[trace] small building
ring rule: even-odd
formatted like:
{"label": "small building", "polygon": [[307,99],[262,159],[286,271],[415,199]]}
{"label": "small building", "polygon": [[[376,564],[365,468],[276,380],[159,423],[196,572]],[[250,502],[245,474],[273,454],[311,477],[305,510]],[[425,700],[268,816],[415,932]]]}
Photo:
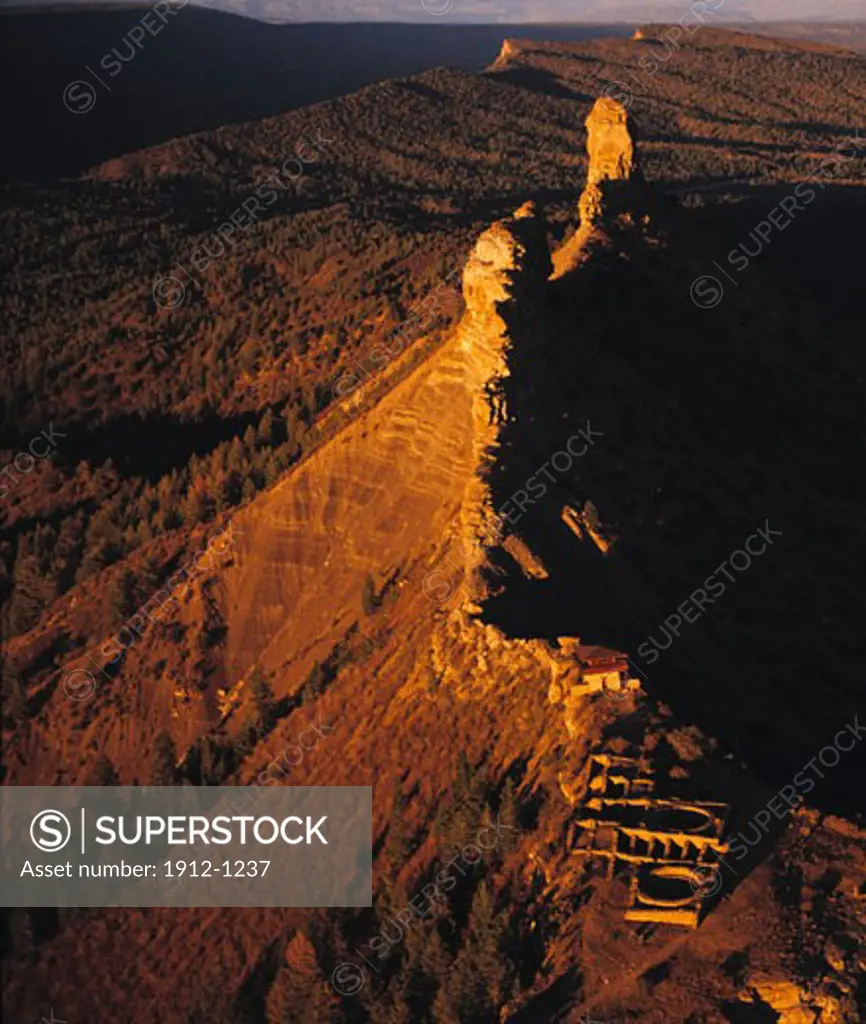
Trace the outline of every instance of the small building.
{"label": "small building", "polygon": [[627,687],[629,675],[629,660],[625,653],[602,646],[581,644],[575,648],[574,655],[580,667],[581,681],[592,690],[616,691]]}
{"label": "small building", "polygon": [[584,644],[577,639],[560,637],[558,642],[562,651],[577,665],[579,687],[585,687],[588,692],[604,691],[606,693],[618,693],[639,688],[639,681],[630,679],[628,656],[624,653],[604,646]]}

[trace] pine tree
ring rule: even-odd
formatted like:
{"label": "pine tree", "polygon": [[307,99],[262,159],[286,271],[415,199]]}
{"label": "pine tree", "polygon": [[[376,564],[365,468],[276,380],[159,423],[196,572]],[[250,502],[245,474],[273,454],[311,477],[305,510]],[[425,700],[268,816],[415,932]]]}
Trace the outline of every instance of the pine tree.
{"label": "pine tree", "polygon": [[268,447],[272,446],[277,440],[277,421],[271,409],[267,408],[260,420],[258,428],[258,434],[257,438],[260,445]]}
{"label": "pine tree", "polygon": [[[427,1014],[449,970],[453,959],[449,954],[434,922],[430,920],[424,923],[423,928],[414,928],[407,933],[405,940],[407,959],[408,989],[411,994],[414,1004],[423,1008],[423,1013]],[[436,913],[439,907],[433,906],[427,909],[431,915]]]}
{"label": "pine tree", "polygon": [[254,428],[250,425],[246,429],[243,435],[242,440],[248,456],[255,450],[257,439],[257,434]]}
{"label": "pine tree", "polygon": [[397,976],[392,978],[384,993],[370,993],[368,1000],[367,1010],[371,1024],[413,1024],[415,1019],[412,1014],[409,1005],[408,980],[402,970]]}
{"label": "pine tree", "polygon": [[299,969],[294,963],[284,965],[279,969],[267,994],[265,1002],[265,1018],[268,1024],[317,1024],[339,1019],[334,1016],[336,997],[333,989],[316,964],[312,963],[303,963]]}
{"label": "pine tree", "polygon": [[226,463],[226,467],[230,472],[234,472],[242,476],[245,468],[245,454],[243,445],[239,438],[235,436],[230,443]]}
{"label": "pine tree", "polygon": [[37,556],[32,552],[29,538],[25,535],[20,541],[12,575],[14,587],[10,604],[8,622],[12,635],[24,633],[33,628],[38,622],[45,604],[43,596],[44,585]]}
{"label": "pine tree", "polygon": [[395,875],[401,870],[409,854],[409,843],[403,823],[403,817],[406,802],[403,797],[398,784],[395,788],[388,830],[383,849],[387,862],[394,870]]}
{"label": "pine tree", "polygon": [[304,701],[313,700],[317,699],[324,691],[326,683],[325,671],[323,665],[317,662],[311,670],[308,676],[303,689],[303,697]]}
{"label": "pine tree", "polygon": [[257,491],[255,484],[251,478],[248,475],[244,480],[241,492],[243,503],[247,504],[255,498]]}
{"label": "pine tree", "polygon": [[372,575],[368,574],[364,580],[362,591],[362,608],[365,615],[370,616],[374,615],[378,610],[380,606],[380,601]]}
{"label": "pine tree", "polygon": [[466,757],[465,753],[461,750],[452,800],[442,801],[438,808],[435,826],[436,833],[441,839],[446,849],[460,847],[466,844],[486,826],[484,817],[485,807],[483,780],[475,774]]}
{"label": "pine tree", "polygon": [[162,731],[155,737],[151,781],[153,786],[171,786],[177,784],[177,751],[172,737],[166,731]]}
{"label": "pine tree", "polygon": [[63,520],[55,549],[52,569],[56,579],[59,592],[64,593],[73,585],[80,558],[80,552],[83,541],[85,526],[83,517],[80,512]]}
{"label": "pine tree", "polygon": [[486,1001],[498,1018],[498,1011],[509,996],[507,981],[508,972],[500,950],[506,927],[505,916],[496,912],[493,895],[483,879],[475,892],[468,924],[465,947],[472,960],[474,972],[483,980]]}
{"label": "pine tree", "polygon": [[123,551],[123,542],[119,524],[123,518],[123,512],[116,499],[106,503],[93,514],[89,521],[85,538],[83,566],[85,562],[96,571],[117,561]]}
{"label": "pine tree", "polygon": [[180,514],[185,525],[192,526],[205,521],[208,515],[208,504],[204,496],[199,489],[199,479],[194,479],[180,507]]}
{"label": "pine tree", "polygon": [[[435,997],[432,1009],[432,1019],[435,1024],[467,1024],[478,1019],[473,1013],[479,1009],[477,982],[464,959],[458,957],[443,981]],[[464,1008],[469,1008],[469,1014],[465,1013]]]}
{"label": "pine tree", "polygon": [[276,719],[276,707],[273,692],[269,682],[260,667],[256,666],[252,673],[250,690],[256,724],[262,734],[269,732],[274,726]]}
{"label": "pine tree", "polygon": [[293,405],[288,405],[284,412],[284,419],[286,440],[292,454],[296,456],[300,447],[300,436],[301,428],[298,418],[297,411]]}
{"label": "pine tree", "polygon": [[138,589],[136,578],[133,572],[128,568],[124,568],[116,575],[112,581],[109,593],[108,628],[113,630],[118,628],[128,621],[137,609],[138,603],[137,597]]}
{"label": "pine tree", "polygon": [[264,464],[264,472],[265,486],[270,487],[277,481],[281,473],[279,461],[273,451]]}
{"label": "pine tree", "polygon": [[503,918],[496,914],[492,895],[483,880],[476,891],[460,951],[451,969],[447,973],[434,1001],[433,1018],[436,1024],[465,1024],[498,1021],[501,1008],[507,999],[509,988],[507,983],[508,971],[499,950],[504,928]]}
{"label": "pine tree", "polygon": [[28,701],[26,688],[20,674],[10,661],[5,660],[2,667],[2,691],[0,691],[0,710],[3,718],[13,724],[21,722],[26,716],[28,708]]}
{"label": "pine tree", "polygon": [[199,742],[197,746],[197,757],[193,759],[198,763],[199,771],[199,784],[205,786],[220,786],[228,773],[228,767],[226,763],[226,749],[211,737],[205,736]]}
{"label": "pine tree", "polygon": [[223,511],[232,508],[240,503],[242,495],[243,477],[236,469],[229,469],[222,481],[220,498]]}
{"label": "pine tree", "polygon": [[496,855],[500,857],[517,846],[517,837],[520,831],[518,803],[515,792],[514,786],[511,779],[507,778],[501,794],[497,819],[497,840]]}
{"label": "pine tree", "polygon": [[476,960],[482,968],[490,968],[493,962],[499,959],[498,948],[504,929],[503,918],[496,913],[494,898],[486,882],[482,880],[479,884],[474,895],[467,930],[465,946],[473,951]]}
{"label": "pine tree", "polygon": [[94,786],[116,786],[120,785],[120,779],[110,759],[105,754],[100,754],[94,763],[85,781],[85,785]]}

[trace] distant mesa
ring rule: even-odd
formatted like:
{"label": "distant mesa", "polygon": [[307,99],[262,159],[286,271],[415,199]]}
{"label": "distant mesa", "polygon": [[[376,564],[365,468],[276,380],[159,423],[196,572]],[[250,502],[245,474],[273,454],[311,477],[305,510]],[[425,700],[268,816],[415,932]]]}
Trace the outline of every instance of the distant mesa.
{"label": "distant mesa", "polygon": [[646,23],[635,30],[631,40],[663,44],[667,50],[682,48],[686,46],[701,47],[733,47],[777,53],[792,52],[856,56],[856,52],[829,42],[823,42],[807,38],[777,38],[744,29],[717,26],[708,19],[706,21],[690,22],[684,26],[679,23]]}
{"label": "distant mesa", "polygon": [[519,45],[516,40],[508,38],[504,40],[498,56],[492,65],[492,69],[499,69],[508,67],[522,54]]}

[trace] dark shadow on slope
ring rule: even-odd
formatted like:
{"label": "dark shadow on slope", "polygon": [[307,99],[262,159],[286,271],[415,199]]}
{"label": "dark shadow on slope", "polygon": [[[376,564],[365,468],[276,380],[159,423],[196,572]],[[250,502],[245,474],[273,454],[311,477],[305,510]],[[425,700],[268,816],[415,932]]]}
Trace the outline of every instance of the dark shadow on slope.
{"label": "dark shadow on slope", "polygon": [[83,459],[97,466],[110,458],[122,476],[144,477],[153,483],[170,470],[184,468],[192,455],[204,456],[218,445],[235,437],[241,437],[249,426],[255,426],[259,418],[255,413],[227,419],[208,418],[183,423],[171,416],[152,416],[146,419],[135,416],[127,416],[71,435],[57,452],[61,464],[74,465]]}
{"label": "dark shadow on slope", "polygon": [[526,1006],[507,1018],[508,1024],[535,1024],[540,1021],[558,1021],[567,1019],[567,1011],[572,1007],[581,987],[579,971],[571,967],[566,973],[559,977],[546,989],[533,998]]}
{"label": "dark shadow on slope", "polygon": [[[513,565],[501,592],[486,603],[484,617],[515,637],[571,635],[626,650],[649,692],[735,749],[771,784],[785,784],[853,721],[861,704],[862,604],[859,581],[849,568],[862,562],[866,545],[860,509],[866,499],[866,482],[855,467],[864,463],[866,354],[859,341],[861,314],[856,248],[866,223],[866,202],[850,189],[828,188],[738,276],[715,308],[698,308],[690,298],[691,282],[714,269],[790,189],[757,191],[747,203],[706,208],[700,215],[671,211],[665,247],[646,244],[635,231],[552,288],[542,320],[517,338],[504,391],[513,420],[502,432],[502,446],[492,477],[496,505],[516,517],[515,492],[535,497],[514,527],[550,571],[547,581],[526,580]],[[861,814],[858,786],[866,760],[862,743],[820,772],[812,798],[826,809]],[[580,511],[590,501],[618,540],[606,556],[562,521],[564,506]],[[749,537],[770,526],[774,543],[728,579],[718,571]],[[579,459],[555,453],[583,449],[587,425],[600,435]],[[711,575],[725,586],[712,602],[706,600]],[[691,596],[704,593],[700,614]]]}
{"label": "dark shadow on slope", "polygon": [[552,96],[569,100],[586,99],[586,95],[575,90],[569,88],[551,72],[541,68],[525,67],[516,67],[511,69],[487,72],[487,76],[498,82],[502,82],[522,88]]}
{"label": "dark shadow on slope", "polygon": [[446,101],[442,93],[422,82],[408,79],[396,83],[399,87],[417,95],[431,100],[438,104],[442,104]]}
{"label": "dark shadow on slope", "polygon": [[[802,143],[785,145],[764,140],[753,141],[680,134],[671,134],[667,135],[653,135],[653,141],[658,143],[679,146],[690,146],[737,150],[749,153],[768,152],[798,154],[802,151]],[[832,155],[839,154],[839,149],[829,144],[809,146],[810,153]]]}
{"label": "dark shadow on slope", "polygon": [[750,1002],[740,1001],[727,1001],[722,1004],[722,1011],[730,1024],[771,1024],[779,1020],[779,1015],[767,1004],[759,1000]]}

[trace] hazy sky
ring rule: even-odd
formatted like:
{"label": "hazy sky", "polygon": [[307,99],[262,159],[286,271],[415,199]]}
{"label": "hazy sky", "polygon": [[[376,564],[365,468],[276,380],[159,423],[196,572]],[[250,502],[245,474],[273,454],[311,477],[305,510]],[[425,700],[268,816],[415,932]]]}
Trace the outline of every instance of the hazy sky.
{"label": "hazy sky", "polygon": [[[577,22],[582,21],[624,21],[638,23],[656,20],[675,21],[687,13],[695,0],[509,0],[190,0],[196,5],[213,7],[277,21],[360,20],[370,21],[387,20],[426,22],[464,22],[513,23],[537,21]],[[745,20],[866,19],[866,2],[862,0],[705,0],[707,23]],[[100,0],[0,0],[0,6],[56,6],[65,2],[71,5],[92,5]],[[133,0],[102,0],[108,4],[123,2],[129,4]],[[152,2],[141,0],[139,7],[153,6]]]}

